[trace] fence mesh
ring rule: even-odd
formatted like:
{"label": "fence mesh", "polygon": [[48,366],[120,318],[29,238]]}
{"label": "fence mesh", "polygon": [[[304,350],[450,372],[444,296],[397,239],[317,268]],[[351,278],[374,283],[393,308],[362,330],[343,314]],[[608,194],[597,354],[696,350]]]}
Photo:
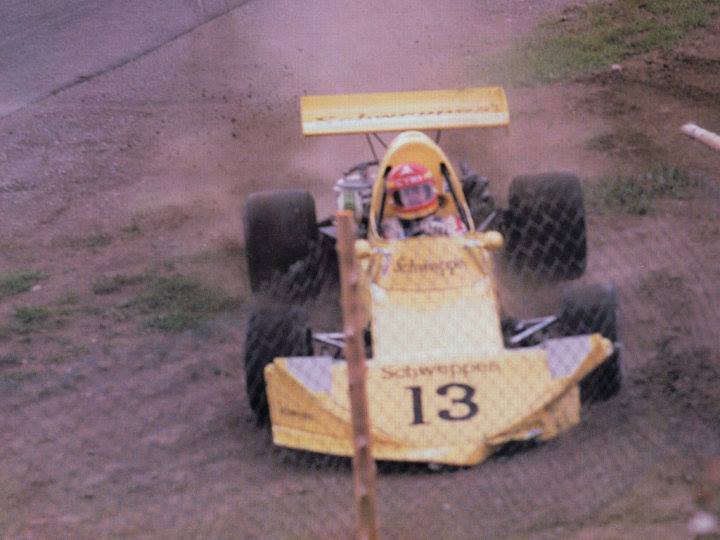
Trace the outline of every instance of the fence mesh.
{"label": "fence mesh", "polygon": [[[649,214],[630,214],[605,203],[595,184],[566,175],[522,177],[506,193],[489,198],[480,179],[465,190],[473,219],[484,231],[453,236],[423,236],[372,243],[359,260],[368,324],[362,331],[366,349],[373,444],[377,457],[377,514],[381,538],[560,537],[620,501],[657,469],[690,492],[704,458],[720,454],[720,362],[718,358],[718,223],[720,192],[714,178],[691,177],[681,195],[669,191],[654,200]],[[213,311],[196,328],[166,335],[136,327],[140,320],[156,325],[170,320],[153,306],[160,301],[191,313],[208,308],[206,291],[187,280],[125,275],[62,305],[49,296],[43,325],[55,324],[61,309],[74,310],[81,326],[104,329],[75,359],[48,361],[46,372],[3,350],[1,387],[5,412],[1,418],[0,537],[160,536],[227,538],[349,538],[355,531],[347,374],[343,361],[344,328],[340,307],[340,284],[331,221],[309,231],[310,243],[290,257],[277,250],[309,217],[297,211],[291,228],[268,229],[275,235],[253,252],[271,269],[256,281],[252,299],[231,310]],[[31,332],[31,311],[18,311],[15,336],[0,342],[18,352],[25,338],[37,348],[55,346],[49,326]],[[654,523],[689,518],[692,509],[660,502],[637,520]],[[301,209],[302,192],[272,203]],[[502,248],[491,231],[499,231],[506,241]],[[663,499],[657,489],[647,497]]]}
{"label": "fence mesh", "polygon": [[[486,230],[500,230],[506,243],[495,252],[483,243],[488,234],[413,238],[372,244],[372,253],[361,261],[368,325],[364,331],[368,360],[368,388],[374,449],[378,457],[378,517],[382,537],[479,537],[550,531],[558,524],[578,523],[623,494],[651,468],[679,455],[698,459],[716,454],[720,448],[717,340],[717,218],[720,202],[717,186],[709,179],[698,179],[687,197],[660,199],[651,215],[627,216],[583,199],[581,183],[569,174],[516,178],[510,186],[507,203],[486,224]],[[354,529],[350,458],[352,451],[337,267],[332,242],[321,236],[306,256],[282,268],[260,286],[248,321],[244,348],[248,403],[256,422],[242,437],[255,439],[258,453],[247,461],[264,461],[263,489],[247,505],[273,504],[272,519],[257,524],[255,534],[300,537],[349,536]],[[471,213],[479,224],[497,208],[468,191]],[[273,485],[292,484],[292,496],[273,497]],[[271,396],[272,420],[267,409],[268,391]],[[304,357],[278,362],[273,357]]]}

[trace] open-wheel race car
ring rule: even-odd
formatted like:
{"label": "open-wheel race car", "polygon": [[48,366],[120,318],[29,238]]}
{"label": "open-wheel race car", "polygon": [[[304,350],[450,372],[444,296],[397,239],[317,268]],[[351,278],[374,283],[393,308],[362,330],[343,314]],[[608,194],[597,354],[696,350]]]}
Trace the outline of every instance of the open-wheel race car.
{"label": "open-wheel race car", "polygon": [[[464,170],[460,178],[436,141],[416,129],[435,130],[451,128],[504,126],[510,123],[505,95],[499,87],[447,91],[304,97],[302,103],[303,131],[307,135],[361,133],[377,138],[377,132],[400,131],[380,159],[353,167],[337,184],[340,207],[353,210],[359,228],[355,249],[359,261],[367,355],[367,384],[373,455],[376,459],[463,465],[476,464],[510,441],[549,440],[580,422],[581,402],[615,396],[621,385],[617,292],[609,285],[577,287],[564,296],[560,313],[522,320],[504,316],[499,304],[494,252],[513,270],[544,279],[575,279],[584,273],[587,255],[582,194],[578,179],[566,173],[516,177],[510,187],[508,209],[498,210],[487,189],[487,181]],[[251,407],[259,423],[270,421],[275,445],[344,456],[352,455],[347,365],[343,358],[343,332],[312,332],[302,306],[259,306],[248,319],[245,348],[246,388]],[[253,194],[245,207],[245,232],[251,288],[258,290],[276,278],[308,279],[292,271],[320,245],[334,246],[334,221],[316,222],[313,199],[306,191],[294,190]],[[431,199],[434,224],[453,223],[452,231],[410,226],[409,211],[428,207]],[[402,226],[390,234],[393,222]]]}

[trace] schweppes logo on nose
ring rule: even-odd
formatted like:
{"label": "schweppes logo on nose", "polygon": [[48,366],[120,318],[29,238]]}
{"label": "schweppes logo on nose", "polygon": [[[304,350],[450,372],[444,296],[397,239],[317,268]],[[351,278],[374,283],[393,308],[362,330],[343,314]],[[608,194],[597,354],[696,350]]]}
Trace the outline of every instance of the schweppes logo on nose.
{"label": "schweppes logo on nose", "polygon": [[431,274],[442,277],[447,275],[452,276],[457,272],[465,270],[467,266],[466,261],[462,258],[434,261],[417,261],[411,258],[401,256],[396,261],[394,267],[394,271],[398,273],[406,273]]}

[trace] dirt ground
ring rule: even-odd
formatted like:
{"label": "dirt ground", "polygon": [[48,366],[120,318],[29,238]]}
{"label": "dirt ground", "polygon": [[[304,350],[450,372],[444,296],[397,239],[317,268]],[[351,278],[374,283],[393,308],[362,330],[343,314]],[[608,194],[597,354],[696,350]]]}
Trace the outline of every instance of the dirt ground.
{"label": "dirt ground", "polygon": [[[496,83],[488,64],[543,17],[573,4],[569,1],[457,1],[409,6],[408,2],[251,2],[125,66],[72,87],[0,120],[0,274],[28,270],[41,273],[31,290],[0,298],[0,536],[9,538],[158,536],[163,537],[319,538],[348,537],[352,529],[351,477],[347,461],[287,452],[271,446],[267,433],[254,425],[244,394],[242,355],[246,317],[252,303],[244,270],[241,207],[248,193],[265,188],[305,187],[315,194],[320,216],[333,210],[332,184],[341,170],[368,157],[363,140],[351,137],[302,140],[297,99],[302,94],[420,89]],[[445,152],[488,176],[500,201],[513,174],[561,170],[579,174],[589,187],[605,176],[641,174],[663,165],[689,171],[694,184],[675,197],[660,197],[646,216],[592,207],[588,218],[590,259],[587,281],[613,281],[621,291],[626,384],[617,398],[585,410],[582,425],[556,441],[529,450],[500,456],[474,468],[432,474],[412,468],[381,472],[379,480],[380,521],[384,537],[688,538],[686,523],[694,511],[693,494],[704,458],[720,453],[720,359],[717,332],[720,297],[720,155],[678,133],[688,119],[720,132],[720,20],[713,27],[688,36],[679,48],[619,62],[622,67],[562,84],[509,88],[511,131],[443,133]],[[223,291],[233,301],[191,330],[164,333],[146,321],[152,308],[138,301],[157,277],[182,275]],[[556,307],[554,290],[507,290],[508,308]]]}

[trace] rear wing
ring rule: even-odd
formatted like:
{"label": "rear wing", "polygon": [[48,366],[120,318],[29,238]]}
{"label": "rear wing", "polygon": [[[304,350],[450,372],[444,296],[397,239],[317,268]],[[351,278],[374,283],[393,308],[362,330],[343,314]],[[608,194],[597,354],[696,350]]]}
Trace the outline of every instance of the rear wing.
{"label": "rear wing", "polygon": [[479,87],[451,90],[304,96],[300,99],[303,135],[322,135],[414,130],[440,130],[445,129],[508,126],[509,115],[505,91],[500,87]]}

